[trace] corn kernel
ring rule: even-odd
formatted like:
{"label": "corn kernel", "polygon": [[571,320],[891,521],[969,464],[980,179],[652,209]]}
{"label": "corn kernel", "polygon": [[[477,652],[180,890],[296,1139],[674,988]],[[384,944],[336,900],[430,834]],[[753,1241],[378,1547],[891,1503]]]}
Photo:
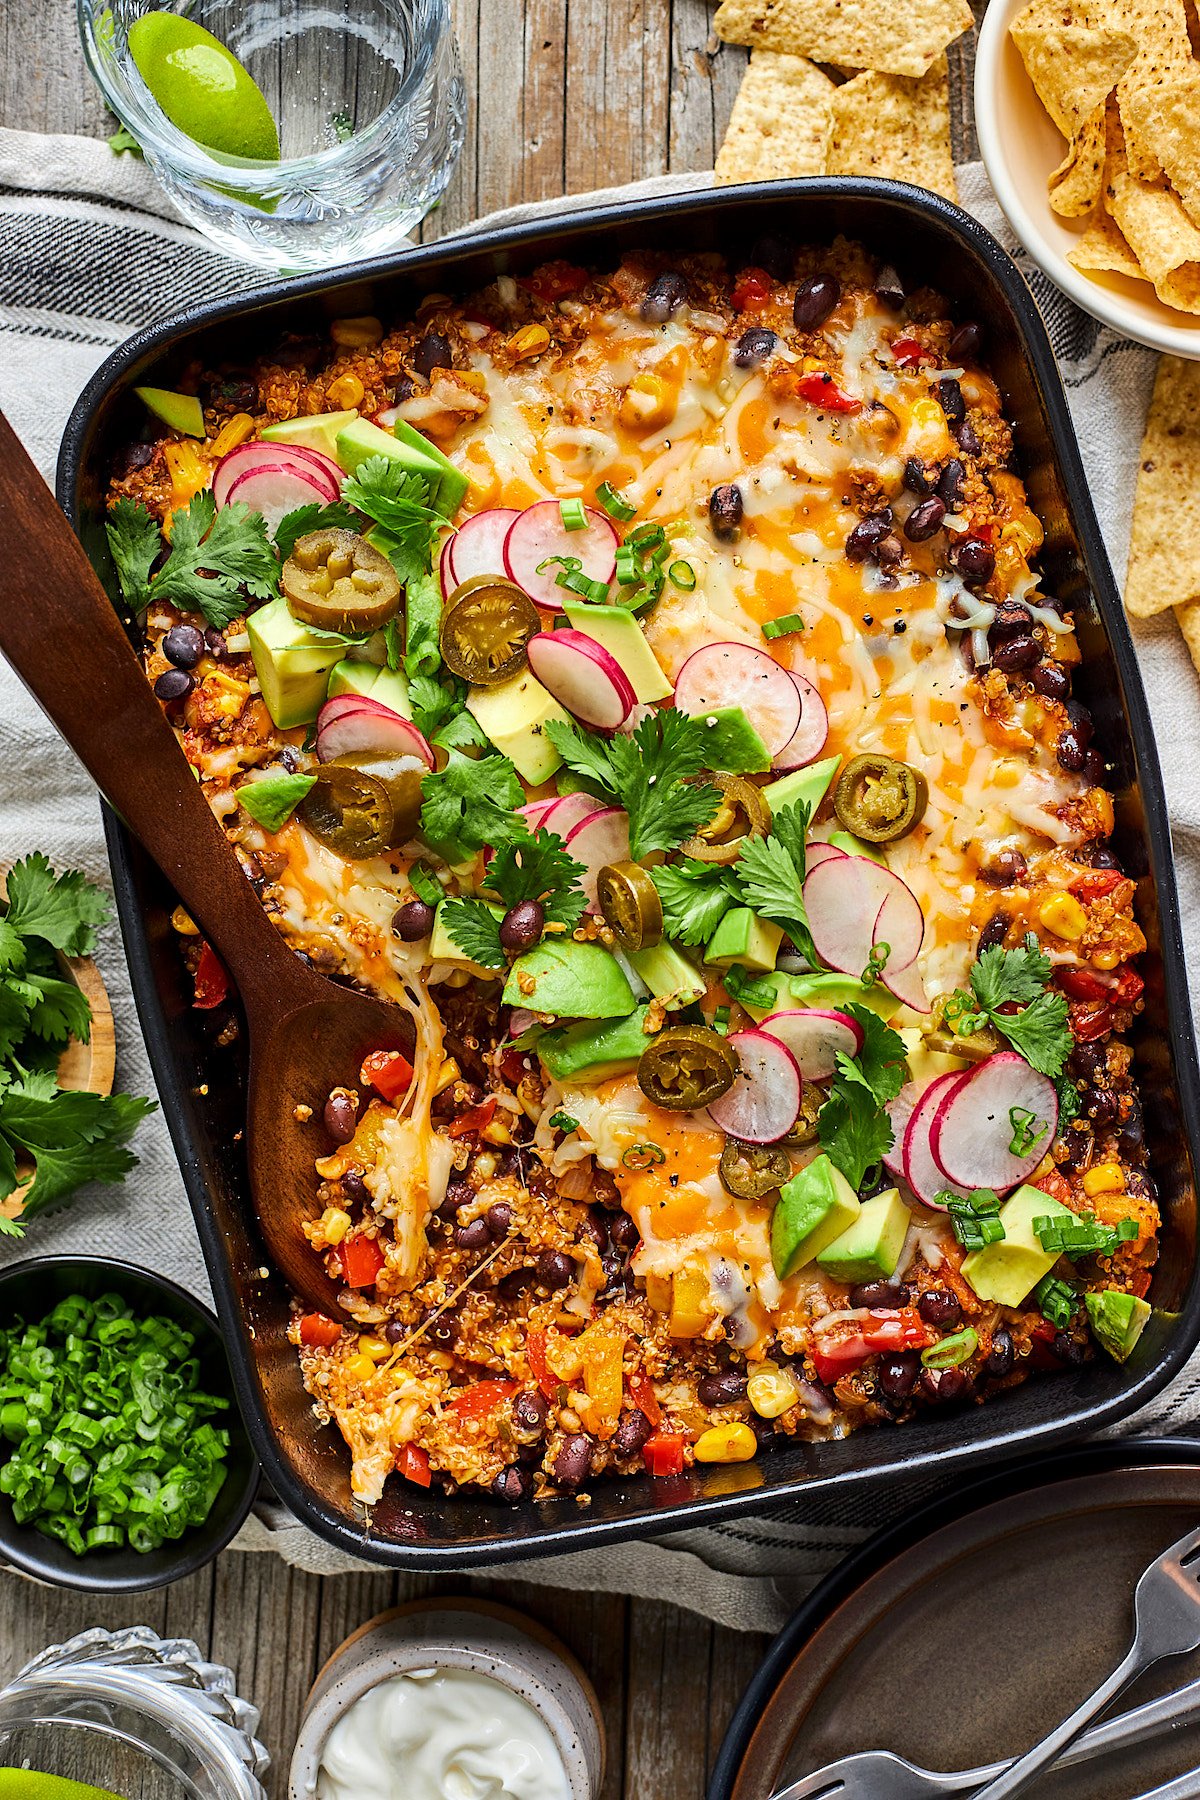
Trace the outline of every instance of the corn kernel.
{"label": "corn kernel", "polygon": [[174,909],[171,918],[172,926],[177,933],[188,936],[199,936],[199,928],[186,910],[180,905]]}
{"label": "corn kernel", "polygon": [[374,1363],[385,1361],[392,1354],[389,1346],[383,1339],[367,1335],[361,1335],[358,1340],[357,1348],[359,1353],[366,1356]]}
{"label": "corn kernel", "polygon": [[737,1423],[711,1427],[702,1434],[693,1447],[696,1462],[713,1463],[736,1463],[751,1460],[757,1453],[757,1440],[752,1429],[747,1424]]}
{"label": "corn kernel", "polygon": [[331,382],[326,391],[326,399],[332,409],[345,410],[357,408],[364,398],[365,390],[363,383],[358,377],[351,374],[345,374]]}
{"label": "corn kernel", "polygon": [[1097,951],[1090,959],[1093,967],[1103,972],[1108,972],[1118,967],[1123,959],[1117,951]]}
{"label": "corn kernel", "polygon": [[945,424],[945,416],[940,404],[932,399],[924,398],[914,402],[910,410],[911,425],[919,430],[934,428],[940,425],[944,430]]}
{"label": "corn kernel", "polygon": [[353,1355],[347,1359],[344,1365],[346,1374],[354,1381],[363,1382],[370,1380],[375,1374],[376,1366],[369,1356],[359,1353]]}
{"label": "corn kernel", "polygon": [[521,328],[509,341],[509,349],[518,360],[524,360],[540,355],[550,345],[550,334],[544,325],[532,323]]}
{"label": "corn kernel", "polygon": [[1043,901],[1038,908],[1038,917],[1041,924],[1054,935],[1064,940],[1074,942],[1082,938],[1087,926],[1087,913],[1073,895],[1056,892]]}
{"label": "corn kernel", "polygon": [[435,1094],[440,1094],[456,1080],[460,1078],[461,1072],[459,1064],[453,1057],[446,1057],[442,1063],[435,1086]]}
{"label": "corn kernel", "polygon": [[791,1372],[765,1361],[750,1374],[747,1385],[747,1393],[751,1406],[760,1417],[775,1420],[797,1403],[800,1393]]}
{"label": "corn kernel", "polygon": [[[484,371],[473,369],[455,371],[458,381],[472,390],[485,397],[488,395],[487,377]],[[435,371],[435,378],[439,371]]]}
{"label": "corn kernel", "polygon": [[675,406],[671,391],[661,377],[649,372],[635,377],[626,390],[620,404],[618,415],[621,423],[627,427],[647,429],[667,423],[674,414]]}
{"label": "corn kernel", "polygon": [[1094,788],[1089,791],[1089,800],[1093,811],[1105,835],[1111,835],[1115,824],[1115,817],[1112,796],[1106,789]]}
{"label": "corn kernel", "polygon": [[383,328],[380,320],[372,315],[334,320],[330,327],[330,335],[334,343],[343,348],[359,349],[372,347],[380,342],[383,336]]}
{"label": "corn kernel", "polygon": [[254,418],[248,413],[240,411],[227,420],[210,446],[210,453],[214,459],[218,459],[243,443],[252,435],[254,428]]}
{"label": "corn kernel", "polygon": [[1125,1190],[1125,1178],[1123,1170],[1118,1163],[1102,1163],[1094,1166],[1085,1172],[1082,1178],[1082,1185],[1085,1193],[1090,1197],[1104,1193]]}
{"label": "corn kernel", "polygon": [[513,1141],[510,1128],[506,1121],[496,1115],[480,1133],[482,1139],[494,1145],[505,1146],[510,1146]]}
{"label": "corn kernel", "polygon": [[340,1244],[349,1230],[352,1222],[349,1214],[340,1208],[328,1208],[322,1216],[321,1223],[322,1230],[326,1243],[330,1246]]}

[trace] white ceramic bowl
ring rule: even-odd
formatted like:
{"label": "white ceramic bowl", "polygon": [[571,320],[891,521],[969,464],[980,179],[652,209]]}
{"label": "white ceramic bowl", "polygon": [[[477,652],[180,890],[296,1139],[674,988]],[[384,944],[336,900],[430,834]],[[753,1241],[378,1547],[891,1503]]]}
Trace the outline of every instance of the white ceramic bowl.
{"label": "white ceramic bowl", "polygon": [[990,0],[979,33],[975,65],[974,104],[981,155],[994,191],[1017,237],[1045,274],[1084,310],[1119,332],[1150,347],[1187,358],[1200,359],[1200,316],[1192,319],[1161,303],[1149,283],[1110,273],[1085,274],[1067,261],[1067,254],[1084,230],[1084,222],[1062,219],[1050,208],[1046,180],[1065,154],[1066,144],[1039,101],[1008,28],[1026,0]]}

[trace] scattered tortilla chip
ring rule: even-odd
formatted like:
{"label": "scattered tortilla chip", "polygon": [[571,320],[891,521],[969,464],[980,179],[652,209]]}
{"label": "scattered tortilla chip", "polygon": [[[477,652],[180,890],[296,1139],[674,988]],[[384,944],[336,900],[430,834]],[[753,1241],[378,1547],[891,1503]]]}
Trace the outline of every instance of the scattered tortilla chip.
{"label": "scattered tortilla chip", "polygon": [[1081,217],[1091,212],[1099,201],[1103,184],[1106,152],[1105,109],[1102,103],[1086,121],[1071,142],[1065,159],[1049,178],[1049,204],[1055,212],[1064,217]]}
{"label": "scattered tortilla chip", "polygon": [[1102,205],[1097,205],[1086,229],[1075,245],[1067,254],[1068,261],[1084,273],[1112,272],[1143,280],[1148,279],[1115,222]]}
{"label": "scattered tortilla chip", "polygon": [[972,26],[973,16],[967,0],[723,0],[712,22],[715,33],[725,41],[812,59],[822,63],[912,77],[923,76],[948,44]]}
{"label": "scattered tortilla chip", "polygon": [[950,112],[947,61],[943,54],[919,81],[868,70],[836,89],[830,103],[833,122],[826,173],[864,175],[906,181],[954,200],[958,200],[950,142]]}
{"label": "scattered tortilla chip", "polygon": [[1138,40],[1138,55],[1120,80],[1117,88],[1131,174],[1142,180],[1151,180],[1161,172],[1161,166],[1134,115],[1139,90],[1153,87],[1161,77],[1187,63],[1191,50],[1184,0],[1121,0],[1121,23]]}
{"label": "scattered tortilla chip", "polygon": [[1196,669],[1200,673],[1200,602],[1194,601],[1178,607],[1175,612],[1186,646]]}
{"label": "scattered tortilla chip", "polygon": [[1036,1],[1013,21],[1010,31],[1033,85],[1045,109],[1065,138],[1074,139],[1134,60],[1138,50],[1137,40],[1126,31],[1076,24],[1046,28],[1039,15],[1045,11]]}
{"label": "scattered tortilla chip", "polygon": [[1200,232],[1188,217],[1180,201],[1163,180],[1146,184],[1127,172],[1116,175],[1105,204],[1162,301],[1185,312],[1200,313]]}
{"label": "scattered tortilla chip", "polygon": [[807,58],[768,51],[754,51],[734,103],[726,135],[716,160],[716,178],[722,184],[823,174],[831,127],[830,100],[837,86]]}
{"label": "scattered tortilla chip", "polygon": [[1122,113],[1131,124],[1137,139],[1146,146],[1172,185],[1193,222],[1200,225],[1200,70],[1191,64],[1160,75],[1152,81],[1134,88],[1127,97]]}
{"label": "scattered tortilla chip", "polygon": [[[1168,608],[1200,600],[1200,363],[1167,355],[1160,359],[1141,448],[1135,495],[1125,599],[1128,612],[1135,618],[1148,618]],[[1200,614],[1193,612],[1181,625],[1195,659],[1200,648]]]}

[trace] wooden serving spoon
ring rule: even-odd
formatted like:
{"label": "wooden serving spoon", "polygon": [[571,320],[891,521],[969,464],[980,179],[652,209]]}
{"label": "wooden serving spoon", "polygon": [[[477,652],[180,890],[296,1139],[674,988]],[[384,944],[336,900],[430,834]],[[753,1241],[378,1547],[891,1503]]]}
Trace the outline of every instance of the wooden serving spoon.
{"label": "wooden serving spoon", "polygon": [[[240,994],[250,1042],[247,1147],[252,1199],[269,1252],[289,1286],[309,1305],[337,1317],[337,1289],[303,1234],[302,1224],[319,1213],[314,1158],[330,1148],[318,1120],[331,1088],[355,1083],[363,1056],[376,1049],[411,1051],[411,1031],[402,1009],[337,985],[300,960],[271,923],[200,788],[104,589],[43,480],[6,421],[0,417],[0,649],[120,816],[154,859],[229,970]],[[316,1122],[310,1125],[294,1116],[297,1107],[312,1107]]]}

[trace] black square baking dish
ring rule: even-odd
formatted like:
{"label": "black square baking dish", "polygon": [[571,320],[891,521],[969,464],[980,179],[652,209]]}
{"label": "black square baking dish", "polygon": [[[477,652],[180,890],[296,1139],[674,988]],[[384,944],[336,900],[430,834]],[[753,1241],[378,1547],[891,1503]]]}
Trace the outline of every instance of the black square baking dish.
{"label": "black square baking dish", "polygon": [[1146,1006],[1134,1038],[1151,1158],[1165,1216],[1151,1322],[1129,1364],[1096,1361],[962,1412],[856,1433],[845,1441],[783,1447],[751,1465],[699,1467],[678,1478],[601,1483],[586,1508],[567,1498],[510,1509],[464,1495],[450,1500],[392,1482],[368,1521],[351,1501],[348,1460],[335,1429],[316,1424],[285,1329],[288,1301],[280,1284],[260,1278],[265,1256],[249,1201],[241,1136],[244,1072],[236,1050],[216,1050],[190,1003],[169,920],[175,896],[113,814],[105,819],[114,880],[138,1007],[215,1293],[240,1401],[256,1451],[277,1492],[315,1532],[348,1552],[385,1565],[432,1569],[501,1561],[691,1526],[824,1491],[870,1485],[883,1523],[894,1478],[1053,1444],[1125,1417],[1156,1394],[1192,1353],[1200,1333],[1196,1262],[1197,1068],[1166,809],[1141,678],[1098,527],[1050,345],[1033,301],[1011,259],[975,221],[941,198],[899,184],[849,179],[778,183],[627,202],[406,251],[343,273],[284,282],[244,301],[196,308],[138,334],[109,359],[77,402],[66,432],[58,473],[58,499],[115,594],[102,528],[102,497],[111,454],[142,416],[130,391],[136,382],[172,387],[184,366],[198,358],[251,357],[285,331],[319,330],[338,314],[407,315],[430,291],[457,293],[555,257],[602,265],[637,247],[724,252],[744,262],[751,242],[768,230],[813,243],[851,236],[894,265],[913,283],[939,288],[953,312],[982,320],[1031,502],[1047,528],[1042,564],[1049,586],[1074,609],[1084,662],[1077,681],[1114,765],[1117,852],[1138,883],[1138,918],[1148,938]]}

